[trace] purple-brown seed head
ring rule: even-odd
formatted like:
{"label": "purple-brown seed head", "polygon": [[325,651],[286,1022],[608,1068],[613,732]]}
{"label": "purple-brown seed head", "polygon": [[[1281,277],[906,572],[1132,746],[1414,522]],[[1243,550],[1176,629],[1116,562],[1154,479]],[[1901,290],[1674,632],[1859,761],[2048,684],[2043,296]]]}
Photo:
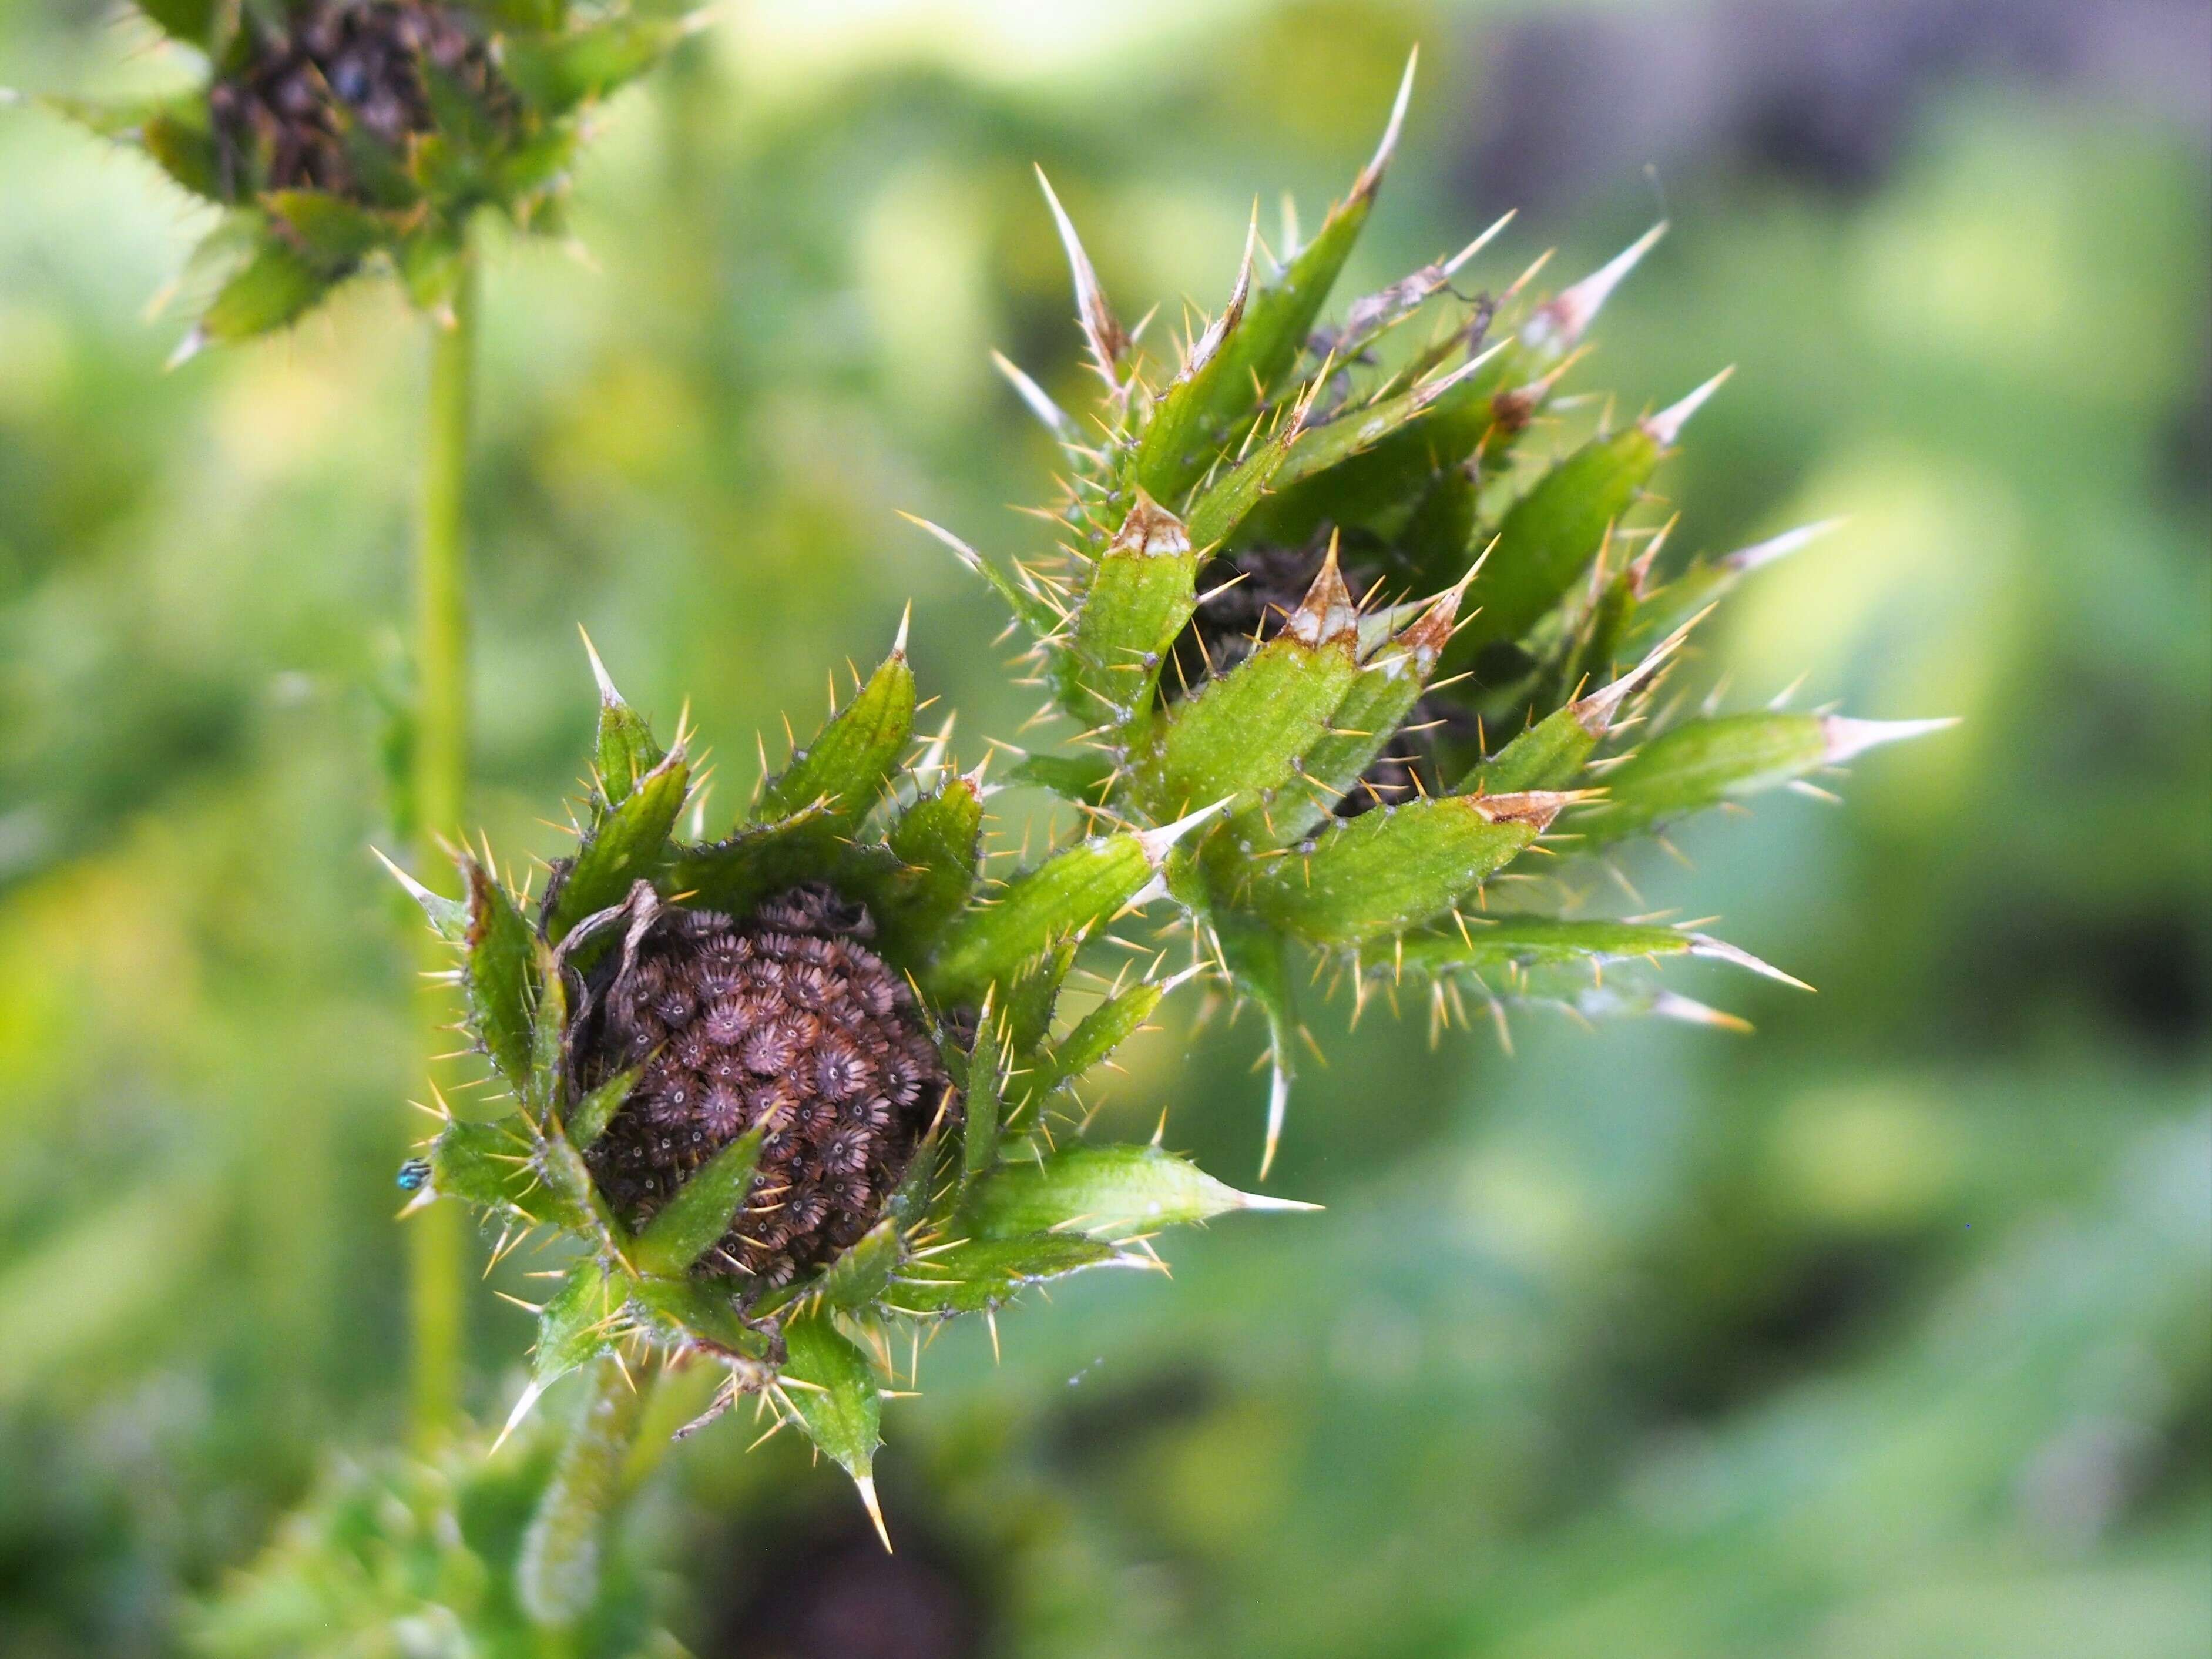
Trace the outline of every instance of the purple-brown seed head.
{"label": "purple-brown seed head", "polygon": [[577,1086],[586,1090],[625,1068],[642,1066],[639,1083],[586,1158],[610,1205],[630,1226],[641,1225],[721,1147],[772,1116],[749,1198],[722,1240],[701,1259],[698,1271],[781,1284],[852,1246],[877,1220],[945,1095],[948,1077],[926,1019],[906,982],[861,942],[874,930],[867,912],[817,883],[771,898],[742,919],[708,911],[661,910],[631,952],[611,953],[588,976],[571,1048]]}
{"label": "purple-brown seed head", "polygon": [[283,29],[257,24],[246,59],[210,88],[210,109],[225,192],[240,198],[258,191],[311,188],[353,196],[360,191],[354,144],[362,139],[392,152],[437,126],[431,81],[441,78],[466,94],[494,120],[511,113],[515,101],[485,42],[456,9],[428,0],[317,0],[293,10]]}

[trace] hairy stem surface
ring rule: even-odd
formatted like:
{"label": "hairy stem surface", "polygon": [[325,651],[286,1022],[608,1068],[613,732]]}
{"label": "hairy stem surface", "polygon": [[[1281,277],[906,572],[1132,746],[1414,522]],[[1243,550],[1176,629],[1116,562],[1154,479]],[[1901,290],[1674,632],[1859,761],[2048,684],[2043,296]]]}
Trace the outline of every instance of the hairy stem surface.
{"label": "hairy stem surface", "polygon": [[570,1628],[597,1599],[610,1514],[623,1490],[624,1469],[645,1413],[651,1379],[635,1384],[609,1354],[594,1361],[586,1372],[588,1394],[526,1537],[516,1570],[517,1596],[531,1619],[553,1632]]}
{"label": "hairy stem surface", "polygon": [[[417,552],[416,666],[417,690],[413,784],[420,840],[414,863],[427,876],[447,864],[437,839],[458,834],[465,814],[469,737],[465,509],[468,448],[475,390],[478,273],[471,253],[447,324],[432,323],[425,462]],[[460,1205],[437,1203],[414,1217],[410,1227],[411,1404],[417,1441],[434,1442],[450,1430],[459,1414],[465,1325],[465,1218]],[[448,994],[441,981],[429,980],[428,1052],[447,1046]],[[425,967],[434,972],[450,965],[435,945],[425,950]]]}

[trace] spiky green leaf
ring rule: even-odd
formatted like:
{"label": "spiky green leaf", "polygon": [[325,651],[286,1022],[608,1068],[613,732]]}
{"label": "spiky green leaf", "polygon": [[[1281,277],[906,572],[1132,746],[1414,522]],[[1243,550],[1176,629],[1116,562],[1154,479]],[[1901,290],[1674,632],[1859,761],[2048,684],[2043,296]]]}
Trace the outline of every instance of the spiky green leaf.
{"label": "spiky green leaf", "polygon": [[[1352,409],[1301,431],[1273,480],[1284,507],[1271,506],[1262,516],[1269,536],[1283,534],[1291,503],[1308,503],[1318,516],[1353,517],[1345,497],[1348,479],[1334,478],[1325,490],[1318,481],[1399,435],[1407,435],[1403,460],[1389,469],[1388,485],[1378,485],[1357,471],[1358,500],[1371,495],[1404,496],[1407,480],[1451,464],[1449,442],[1439,446],[1411,434],[1434,414],[1455,411],[1487,360],[1480,357],[1389,397]],[[1293,485],[1308,485],[1293,495]]]}
{"label": "spiky green leaf", "polygon": [[823,1274],[818,1288],[825,1303],[831,1308],[852,1312],[872,1305],[888,1285],[902,1257],[905,1246],[896,1218],[885,1217],[836,1259]]}
{"label": "spiky green leaf", "polygon": [[631,1305],[634,1314],[660,1339],[672,1343],[694,1345],[751,1362],[766,1362],[772,1351],[771,1338],[762,1329],[748,1322],[738,1311],[727,1286],[686,1275],[679,1278],[647,1277],[634,1282]]}
{"label": "spiky green leaf", "polygon": [[666,753],[654,737],[646,719],[623,698],[593,651],[591,657],[601,694],[595,735],[593,757],[599,812],[619,807],[637,786],[661,765]]}
{"label": "spiky green leaf", "polygon": [[331,277],[291,244],[272,232],[264,236],[242,265],[229,277],[198,320],[198,331],[206,339],[217,343],[235,343],[280,329],[297,320],[321,300],[332,284]]}
{"label": "spiky green leaf", "polygon": [[769,1125],[765,1120],[727,1144],[693,1174],[638,1234],[633,1257],[641,1272],[670,1277],[687,1270],[725,1235],[750,1192]]}
{"label": "spiky green leaf", "polygon": [[1497,753],[1476,765],[1455,788],[1455,793],[1497,794],[1567,787],[1577,778],[1605,729],[1601,724],[1595,733],[1576,704],[1570,703],[1516,735]]}
{"label": "spiky green leaf", "polygon": [[578,1260],[540,1312],[537,1344],[532,1363],[532,1386],[542,1389],[611,1346],[621,1328],[621,1314],[633,1287],[629,1275],[594,1256]]}
{"label": "spiky green leaf", "polygon": [[1016,980],[1006,996],[1003,1006],[1008,1036],[1006,1049],[1009,1059],[1017,1060],[1033,1053],[1047,1036],[1059,997],[1079,952],[1079,942],[1073,938],[1062,941],[1038,958],[1036,963]]}
{"label": "spiky green leaf", "polygon": [[953,923],[925,981],[940,1000],[976,1002],[993,982],[1010,982],[1018,972],[1060,939],[1087,930],[1115,914],[1152,880],[1156,863],[1145,839],[1136,834],[1119,833],[1088,839],[1064,850],[1015,879],[992,902],[974,904]]}
{"label": "spiky green leaf", "polygon": [[778,820],[744,826],[723,842],[675,848],[665,881],[671,892],[690,895],[685,901],[694,906],[743,916],[757,902],[804,880],[820,875],[836,843],[825,806],[817,803]]}
{"label": "spiky green leaf", "polygon": [[1606,775],[1607,799],[1590,816],[1588,827],[1594,841],[1609,840],[1727,800],[1750,796],[1803,777],[1823,766],[1840,765],[1874,747],[1926,735],[1954,723],[1948,720],[1869,721],[1833,715],[1767,711],[1690,722],[1656,736]]}
{"label": "spiky green leaf", "polygon": [[642,1072],[642,1065],[620,1071],[582,1096],[568,1112],[564,1127],[568,1139],[580,1151],[588,1151],[603,1133],[624,1103]]}
{"label": "spiky green leaf", "polygon": [[1606,798],[1591,809],[1585,829],[1595,841],[1612,840],[1731,799],[1753,795],[1805,776],[1827,763],[1828,745],[1821,718],[1811,713],[1765,711],[1688,722],[1652,738],[1605,776]]}
{"label": "spiky green leaf", "polygon": [[964,1119],[962,1131],[963,1180],[970,1182],[995,1162],[1006,1116],[1008,1043],[1005,1019],[988,1013],[979,1024],[974,1046],[967,1058],[964,1093]]}
{"label": "spiky green leaf", "polygon": [[1529,845],[1565,803],[1565,797],[1540,794],[1484,797],[1449,796],[1376,810],[1332,826],[1304,849],[1255,865],[1234,896],[1239,906],[1317,944],[1347,947],[1394,934],[1437,916]]}
{"label": "spiky green leaf", "polygon": [[1158,1007],[1165,991],[1162,984],[1148,981],[1127,988],[1106,998],[1076,1023],[1060,1041],[1040,1051],[1027,1077],[1019,1080],[1024,1095],[1034,1100],[1064,1084],[1078,1081],[1143,1026]]}
{"label": "spiky green leaf", "polygon": [[1232,820],[1228,840],[1278,846],[1290,844],[1310,833],[1358,782],[1405,722],[1423,692],[1452,632],[1457,595],[1448,594],[1361,665],[1304,755],[1299,769],[1304,777],[1266,808],[1249,808]]}
{"label": "spiky green leaf", "polygon": [[535,979],[538,991],[532,1012],[530,1070],[522,1100],[535,1121],[549,1124],[556,1116],[564,1090],[566,1046],[568,1036],[568,985],[550,948],[541,940],[537,946]]}
{"label": "spiky green leaf", "polygon": [[870,1478],[874,1450],[880,1442],[881,1407],[878,1375],[862,1351],[837,1330],[826,1313],[803,1314],[785,1324],[783,1334],[787,1357],[782,1373],[785,1396],[799,1420],[799,1424],[820,1449],[857,1480]]}
{"label": "spiky green leaf", "polygon": [[1273,479],[1272,494],[1251,515],[1248,527],[1251,537],[1274,542],[1303,543],[1324,522],[1397,530],[1407,508],[1466,463],[1489,424],[1496,347],[1383,400],[1349,410],[1304,432]]}
{"label": "spiky green leaf", "polygon": [[686,798],[690,776],[688,760],[680,747],[665,757],[626,796],[586,831],[574,859],[561,869],[549,892],[544,918],[546,937],[557,943],[583,918],[619,904],[638,880],[650,880],[663,861],[672,829]]}
{"label": "spiky green leaf", "polygon": [[1663,452],[1646,425],[1638,422],[1612,436],[1593,439],[1544,474],[1509,510],[1486,561],[1472,584],[1468,603],[1477,608],[1462,637],[1470,643],[1520,638],[1563,599],[1587,571],[1611,528],[1635,500]]}
{"label": "spiky green leaf", "polygon": [[894,1311],[917,1316],[949,1316],[990,1310],[1008,1302],[1024,1288],[1086,1269],[1108,1265],[1152,1266],[1144,1257],[1126,1256],[1112,1244],[1072,1233],[1042,1233],[1014,1237],[963,1239],[908,1260],[881,1294],[884,1304]]}
{"label": "spiky green leaf", "polygon": [[344,198],[325,192],[301,189],[273,192],[264,199],[273,217],[289,230],[304,253],[318,265],[333,273],[347,270],[389,238],[391,229],[382,217]]}
{"label": "spiky green leaf", "polygon": [[453,225],[433,219],[404,237],[398,247],[396,261],[401,281],[413,303],[422,311],[434,314],[444,314],[453,305],[467,269],[467,253],[460,234]]}
{"label": "spiky green leaf", "polygon": [[587,1216],[565,1183],[548,1182],[545,1145],[518,1113],[492,1123],[454,1119],[440,1133],[431,1149],[432,1188],[440,1195],[458,1198],[501,1214],[512,1213],[529,1221],[575,1228],[584,1225]]}
{"label": "spiky green leaf", "polygon": [[1171,817],[1200,804],[1230,798],[1243,801],[1283,785],[1328,729],[1329,719],[1357,678],[1358,616],[1332,552],[1301,604],[1289,613],[1279,632],[1236,667],[1207,680],[1195,694],[1180,700],[1151,725],[1145,747],[1131,759],[1133,785],[1160,816]]}
{"label": "spiky green leaf", "polygon": [[980,1238],[1011,1239],[1046,1233],[1077,1234],[1112,1241],[1151,1234],[1164,1227],[1204,1221],[1231,1211],[1307,1209],[1312,1206],[1238,1192],[1200,1170],[1185,1159],[1152,1145],[1070,1146],[1036,1162],[1004,1164],[975,1182],[963,1206],[959,1218]]}
{"label": "spiky green leaf", "polygon": [[1140,493],[1112,540],[1096,563],[1073,625],[1073,637],[1060,659],[1065,693],[1084,718],[1120,724],[1139,719],[1151,701],[1163,655],[1188,622],[1195,606],[1194,582],[1198,562],[1186,528],[1174,515]]}
{"label": "spiky green leaf", "polygon": [[469,922],[465,942],[464,974],[470,1033],[518,1092],[527,1087],[530,1069],[532,1019],[537,999],[535,935],[510,894],[475,858],[465,857],[459,864],[468,891]]}
{"label": "spiky green leaf", "polygon": [[902,651],[895,650],[878,668],[853,700],[834,716],[811,742],[795,753],[788,767],[766,786],[753,814],[757,821],[770,822],[795,814],[818,800],[825,804],[824,826],[837,834],[848,834],[869,812],[906,747],[911,730],[915,703],[915,679]]}
{"label": "spiky green leaf", "polygon": [[1406,970],[1434,973],[1468,968],[1475,972],[1705,955],[1736,961],[1741,954],[1712,948],[1716,943],[1694,932],[1658,924],[1525,915],[1467,918],[1467,925],[1442,924],[1405,935],[1399,959]]}
{"label": "spiky green leaf", "polygon": [[1026,756],[1009,769],[1010,782],[1046,789],[1066,800],[1095,806],[1102,803],[1111,788],[1120,767],[1111,756],[1100,752],[1091,751],[1067,755],[1034,754]]}
{"label": "spiky green leaf", "polygon": [[885,839],[894,863],[870,870],[848,890],[866,903],[877,922],[884,953],[899,967],[912,967],[922,961],[972,890],[978,867],[982,809],[980,794],[972,779],[956,776],[938,790],[917,798],[895,820]]}
{"label": "spiky green leaf", "polygon": [[191,107],[173,107],[149,114],[138,128],[137,140],[149,156],[176,183],[192,193],[214,202],[228,199],[220,153],[202,107],[196,100]]}
{"label": "spiky green leaf", "polygon": [[1250,412],[1259,392],[1253,366],[1255,350],[1238,339],[1250,295],[1254,240],[1248,238],[1243,268],[1234,290],[1222,314],[1194,345],[1182,370],[1155,402],[1133,458],[1132,471],[1137,487],[1157,499],[1175,499],[1208,471],[1234,424]]}
{"label": "spiky green leaf", "polygon": [[686,26],[678,20],[617,16],[565,34],[521,37],[507,41],[501,64],[507,80],[538,111],[549,115],[564,114],[587,101],[603,97],[649,70],[682,38]]}

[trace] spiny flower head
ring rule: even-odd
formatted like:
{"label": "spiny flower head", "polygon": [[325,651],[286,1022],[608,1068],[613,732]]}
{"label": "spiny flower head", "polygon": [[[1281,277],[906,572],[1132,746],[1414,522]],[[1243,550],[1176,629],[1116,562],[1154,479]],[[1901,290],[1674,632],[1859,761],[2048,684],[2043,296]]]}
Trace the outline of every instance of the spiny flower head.
{"label": "spiny flower head", "polygon": [[205,58],[206,77],[190,91],[124,108],[56,100],[57,106],[106,135],[143,149],[179,186],[227,210],[198,255],[210,296],[184,351],[287,326],[357,271],[381,263],[397,271],[414,301],[434,314],[450,308],[460,278],[468,221],[478,209],[495,209],[532,232],[558,234],[568,181],[590,107],[654,64],[692,25],[680,15],[635,15],[623,4],[572,8],[568,0],[142,0],[139,9],[167,38]]}
{"label": "spiny flower head", "polygon": [[1163,366],[1119,322],[1069,217],[1044,185],[1073,273],[1078,316],[1104,395],[1080,424],[1013,364],[999,365],[1061,443],[1066,476],[1055,553],[1007,568],[927,525],[999,592],[1024,630],[1052,708],[1079,728],[1076,754],[1030,755],[1015,775],[1140,829],[1211,806],[1220,814],[1174,852],[1164,876],[1204,963],[1268,1020],[1274,1073],[1262,1174],[1279,1134],[1298,1026],[1291,988],[1299,956],[1339,969],[1355,991],[1424,984],[1435,1023],[1465,1012],[1468,992],[1497,1014],[1516,1000],[1561,1000],[1587,1013],[1644,1011],[1736,1024],[1684,997],[1599,977],[1610,962],[1705,955],[1774,972],[1694,929],[1600,918],[1578,901],[1531,909],[1530,854],[1592,854],[1679,817],[1806,776],[1939,722],[1863,722],[1782,710],[1674,720],[1652,698],[1692,625],[1750,571],[1811,539],[1811,529],[1718,559],[1670,567],[1646,487],[1726,369],[1664,410],[1597,432],[1547,465],[1528,454],[1602,305],[1662,233],[1658,226],[1601,269],[1549,298],[1533,298],[1540,261],[1498,294],[1461,295],[1474,259],[1505,226],[1322,320],[1392,157],[1413,82],[1411,63],[1377,154],[1308,241],[1287,213],[1279,259],[1252,231],[1226,305]]}
{"label": "spiny flower head", "polygon": [[459,957],[468,1032],[514,1097],[506,1114],[489,1123],[452,1117],[399,1177],[413,1206],[447,1196],[477,1205],[504,1228],[501,1249],[538,1229],[567,1233],[581,1248],[542,1309],[533,1371],[514,1420],[557,1378],[603,1354],[708,1361],[726,1369],[718,1410],[750,1394],[841,1462],[869,1497],[883,1388],[913,1376],[893,1334],[999,1307],[1029,1284],[1097,1266],[1157,1267],[1148,1241],[1163,1228],[1239,1209],[1303,1207],[1234,1192],[1160,1146],[1081,1144],[1070,1109],[1074,1086],[1151,1016],[1174,981],[1125,973],[1077,1021],[1057,1016],[1082,948],[1117,918],[1161,896],[1160,871],[1194,821],[1087,836],[1000,880],[983,868],[983,776],[951,769],[942,734],[908,762],[916,692],[902,631],[893,652],[720,840],[679,839],[695,778],[684,734],[665,750],[605,674],[592,780],[573,853],[556,861],[535,900],[500,879],[488,855],[459,857],[465,899],[447,900],[400,875]]}

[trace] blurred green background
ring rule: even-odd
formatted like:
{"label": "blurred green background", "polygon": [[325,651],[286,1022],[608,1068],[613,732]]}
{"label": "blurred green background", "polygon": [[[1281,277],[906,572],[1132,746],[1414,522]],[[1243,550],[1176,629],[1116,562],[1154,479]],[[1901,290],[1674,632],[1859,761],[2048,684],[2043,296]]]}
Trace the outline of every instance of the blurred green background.
{"label": "blurred green background", "polygon": [[[1487,1029],[1443,1039],[1316,1008],[1331,1064],[1304,1077],[1273,1189],[1326,1202],[1316,1218],[1231,1221],[1173,1245],[1174,1284],[1107,1274],[1000,1319],[1005,1358],[965,1327],[936,1345],[879,1468],[902,1553],[880,1554],[844,1481],[730,1422],[672,1457],[648,1503],[677,1630],[700,1656],[2204,1656],[2212,1642],[2212,400],[2207,338],[2212,15],[2201,3],[1742,0],[1620,5],[745,3],[612,108],[577,187],[578,250],[495,249],[475,523],[478,814],[504,857],[544,850],[592,712],[575,624],[664,723],[688,696],[734,803],[753,778],[752,731],[819,710],[824,665],[880,652],[910,597],[923,686],[958,708],[963,760],[1030,711],[996,666],[994,603],[893,509],[926,514],[999,552],[1034,551],[1051,446],[987,365],[996,345],[1073,400],[1085,396],[1062,263],[1028,168],[1048,167],[1125,312],[1220,303],[1253,199],[1294,190],[1310,223],[1370,148],[1408,45],[1425,51],[1413,122],[1348,289],[1372,288],[1524,208],[1471,281],[1498,287],[1547,245],[1578,273],[1666,210],[1674,230],[1613,303],[1581,383],[1637,407],[1741,365],[1663,479],[1689,545],[1723,548],[1830,513],[1850,522],[1746,592],[1696,668],[1751,707],[1809,670],[1802,698],[1875,717],[1960,714],[1960,730],[1862,762],[1840,808],[1778,796],[1629,872],[1650,907],[1684,904],[1820,989],[1681,980],[1757,1022],[1756,1036],[1521,1016],[1510,1058]],[[285,339],[161,371],[182,325],[147,316],[198,224],[149,167],[21,107],[0,112],[0,1642],[10,1659],[173,1652],[182,1610],[253,1553],[328,1461],[396,1434],[403,1345],[393,1170],[416,1080],[404,920],[366,852],[383,832],[379,710],[397,681],[424,352],[389,290],[363,285]],[[1249,1179],[1264,1108],[1251,1025],[1189,1040],[1189,1009],[1137,1046],[1103,1113]],[[103,3],[18,0],[0,11],[0,82],[89,93],[180,75]],[[479,1411],[508,1397],[528,1321],[484,1291],[472,1308]]]}

